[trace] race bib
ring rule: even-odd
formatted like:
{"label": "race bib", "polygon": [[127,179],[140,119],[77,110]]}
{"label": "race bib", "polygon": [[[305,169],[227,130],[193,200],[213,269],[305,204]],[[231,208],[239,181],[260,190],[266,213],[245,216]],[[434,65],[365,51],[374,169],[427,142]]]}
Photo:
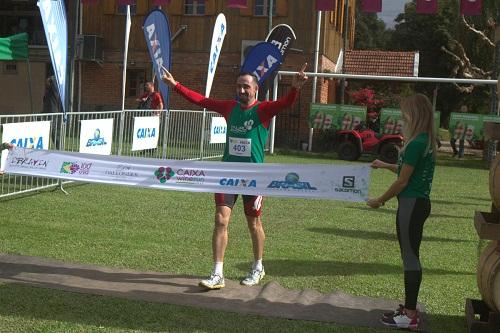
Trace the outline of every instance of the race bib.
{"label": "race bib", "polygon": [[251,139],[229,137],[229,154],[235,156],[251,157]]}

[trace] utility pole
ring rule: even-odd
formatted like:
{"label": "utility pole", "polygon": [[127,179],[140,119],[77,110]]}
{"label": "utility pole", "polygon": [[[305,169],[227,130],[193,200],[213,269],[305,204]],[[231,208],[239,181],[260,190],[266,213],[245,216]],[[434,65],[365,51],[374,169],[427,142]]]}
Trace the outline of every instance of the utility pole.
{"label": "utility pole", "polygon": [[[348,32],[349,8],[349,0],[345,0],[344,16],[343,41],[343,53],[342,60],[341,73],[344,74],[345,72],[345,61],[347,44]],[[345,78],[342,78],[340,82],[341,85],[340,90],[341,104],[344,104],[345,89],[345,85],[346,83]]]}
{"label": "utility pole", "polygon": [[[495,48],[494,51],[494,66],[493,73],[495,79],[500,80],[500,9],[495,7],[496,11],[496,21],[494,37]],[[498,91],[500,84],[491,87],[491,109],[490,113],[493,115],[498,114],[499,110],[500,98],[500,91]],[[487,154],[487,160],[490,164],[496,156],[496,150],[498,141],[494,140],[488,141]]]}

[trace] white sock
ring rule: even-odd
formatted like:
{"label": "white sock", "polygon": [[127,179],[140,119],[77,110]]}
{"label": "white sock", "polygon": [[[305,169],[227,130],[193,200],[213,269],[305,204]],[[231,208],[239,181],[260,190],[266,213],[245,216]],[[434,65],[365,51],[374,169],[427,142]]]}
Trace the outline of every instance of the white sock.
{"label": "white sock", "polygon": [[223,275],[223,262],[215,262],[214,265],[214,274],[218,275],[222,277]]}
{"label": "white sock", "polygon": [[256,260],[253,265],[253,270],[263,271],[262,270],[263,268],[262,259],[258,259],[260,260]]}

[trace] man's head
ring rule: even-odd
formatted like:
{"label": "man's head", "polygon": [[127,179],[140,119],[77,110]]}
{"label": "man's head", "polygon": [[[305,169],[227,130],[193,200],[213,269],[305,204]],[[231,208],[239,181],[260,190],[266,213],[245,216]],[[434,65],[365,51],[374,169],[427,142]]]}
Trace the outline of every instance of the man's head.
{"label": "man's head", "polygon": [[155,91],[154,85],[153,82],[146,82],[144,86],[144,90],[149,93],[151,93]]}
{"label": "man's head", "polygon": [[259,88],[258,85],[258,80],[256,76],[250,73],[241,73],[238,77],[236,83],[237,96],[241,104],[245,106],[250,105],[254,103],[256,99],[256,95]]}

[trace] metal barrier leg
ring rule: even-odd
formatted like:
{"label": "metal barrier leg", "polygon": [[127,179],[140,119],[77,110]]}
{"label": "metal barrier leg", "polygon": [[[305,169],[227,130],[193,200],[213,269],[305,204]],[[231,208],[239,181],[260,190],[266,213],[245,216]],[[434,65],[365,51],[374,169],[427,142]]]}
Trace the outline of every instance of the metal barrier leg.
{"label": "metal barrier leg", "polygon": [[65,195],[69,195],[69,192],[66,191],[63,186],[63,181],[64,180],[60,179],[59,178],[58,183],[59,188]]}
{"label": "metal barrier leg", "polygon": [[[57,147],[59,150],[63,151],[67,150],[65,149],[65,145],[66,129],[67,116],[63,116],[61,123],[59,135],[60,136],[59,141],[59,147]],[[69,193],[64,189],[62,179],[58,179],[58,184],[59,188],[64,194],[69,195]]]}
{"label": "metal barrier leg", "polygon": [[162,159],[166,159],[167,148],[168,132],[170,131],[168,131],[170,124],[169,125],[170,119],[170,109],[169,111],[168,109],[163,112],[165,116],[164,117],[164,128],[163,135],[162,154]]}

